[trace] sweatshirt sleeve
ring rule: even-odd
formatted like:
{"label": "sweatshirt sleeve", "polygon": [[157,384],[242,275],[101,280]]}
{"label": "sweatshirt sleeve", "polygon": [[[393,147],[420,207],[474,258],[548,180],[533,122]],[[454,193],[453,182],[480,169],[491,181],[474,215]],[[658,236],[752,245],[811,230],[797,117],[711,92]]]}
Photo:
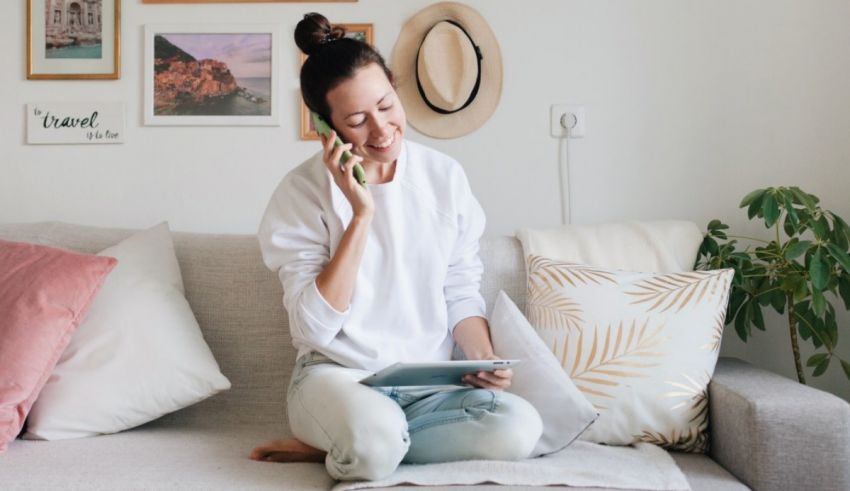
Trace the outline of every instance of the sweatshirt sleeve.
{"label": "sweatshirt sleeve", "polygon": [[296,179],[286,178],[274,193],[261,222],[258,234],[258,240],[265,265],[272,271],[277,271],[284,290],[283,303],[289,315],[292,339],[314,347],[327,346],[339,332],[350,311],[350,306],[343,312],[338,311],[327,302],[318,290],[315,280],[329,262],[330,238],[323,208],[317,197],[298,190],[309,187],[293,185]]}
{"label": "sweatshirt sleeve", "polygon": [[453,247],[444,288],[448,314],[448,326],[451,333],[459,322],[468,317],[478,316],[486,318],[486,304],[480,292],[480,285],[483,272],[483,264],[479,256],[479,241],[485,228],[486,220],[483,209],[473,195],[465,174],[458,163],[459,175],[453,188],[457,205],[457,213],[456,217],[458,233]]}

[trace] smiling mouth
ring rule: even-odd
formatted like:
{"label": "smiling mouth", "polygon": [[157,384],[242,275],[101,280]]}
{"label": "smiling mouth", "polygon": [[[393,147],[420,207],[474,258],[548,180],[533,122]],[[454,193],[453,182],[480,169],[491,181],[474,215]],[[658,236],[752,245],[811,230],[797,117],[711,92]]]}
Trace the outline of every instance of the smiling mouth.
{"label": "smiling mouth", "polygon": [[367,144],[367,147],[381,152],[386,151],[392,147],[395,142],[396,138],[396,132],[393,132],[391,137],[385,141],[379,144]]}

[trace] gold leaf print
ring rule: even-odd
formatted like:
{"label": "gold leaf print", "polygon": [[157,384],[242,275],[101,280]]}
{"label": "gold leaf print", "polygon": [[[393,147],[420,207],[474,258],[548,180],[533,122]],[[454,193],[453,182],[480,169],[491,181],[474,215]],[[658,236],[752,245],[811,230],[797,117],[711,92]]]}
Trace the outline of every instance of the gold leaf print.
{"label": "gold leaf print", "polygon": [[540,328],[560,328],[568,330],[573,328],[581,330],[584,323],[582,316],[583,312],[579,304],[570,298],[562,296],[557,290],[545,290],[533,288],[529,295],[527,306],[527,317],[534,326]]}
{"label": "gold leaf print", "polygon": [[[622,321],[615,327],[610,325],[605,329],[593,328],[592,341],[585,357],[585,331],[579,331],[574,353],[570,352],[569,336],[565,336],[559,356],[557,346],[553,346],[553,351],[575,384],[584,394],[602,398],[613,399],[612,389],[622,384],[629,378],[643,378],[648,377],[642,370],[658,366],[653,359],[666,355],[658,349],[671,338],[662,335],[663,323],[651,329],[648,318],[641,326],[633,319],[629,327]],[[597,405],[598,409],[606,407]]]}
{"label": "gold leaf print", "polygon": [[657,445],[668,450],[676,450],[695,453],[704,452],[708,449],[708,433],[703,431],[695,427],[691,427],[686,430],[673,430],[667,434],[645,430],[639,435],[635,435],[636,440]]}
{"label": "gold leaf print", "polygon": [[567,285],[574,286],[591,283],[600,284],[605,281],[617,284],[613,274],[605,270],[594,268],[590,266],[560,262],[534,255],[529,255],[527,259],[529,276],[529,287],[533,284],[547,289],[562,288]]}
{"label": "gold leaf print", "polygon": [[725,317],[725,307],[724,310],[715,314],[711,334],[711,338],[710,342],[700,347],[700,349],[709,350],[715,352],[719,350],[721,344]]}
{"label": "gold leaf print", "polygon": [[725,285],[726,270],[707,271],[676,273],[648,278],[640,281],[633,286],[638,290],[624,293],[637,298],[632,304],[653,303],[648,307],[650,311],[660,309],[659,312],[664,312],[678,305],[676,312],[680,312],[684,308],[693,304],[697,304],[708,294],[709,298],[714,296],[719,285]]}
{"label": "gold leaf print", "polygon": [[687,383],[669,381],[665,381],[666,384],[673,386],[676,390],[665,392],[661,397],[681,399],[678,403],[672,406],[670,410],[677,410],[686,406],[690,415],[689,424],[694,425],[701,430],[707,429],[708,423],[708,413],[709,409],[708,400],[708,384],[710,380],[710,375],[705,371],[699,382],[685,373],[681,374],[684,379],[686,379]]}

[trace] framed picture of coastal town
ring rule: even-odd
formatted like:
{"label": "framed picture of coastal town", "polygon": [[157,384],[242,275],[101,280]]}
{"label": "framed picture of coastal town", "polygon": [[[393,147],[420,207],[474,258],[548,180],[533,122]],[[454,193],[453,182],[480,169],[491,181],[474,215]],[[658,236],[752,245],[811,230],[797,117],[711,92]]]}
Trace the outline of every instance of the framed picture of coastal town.
{"label": "framed picture of coastal town", "polygon": [[[353,38],[373,46],[373,24],[367,23],[344,23],[339,25],[343,26],[346,31],[345,37]],[[303,101],[299,91],[298,95],[300,108],[300,140],[319,140],[320,138],[315,129],[311,119],[309,110]],[[300,53],[300,60],[302,66],[308,57],[304,53]]]}
{"label": "framed picture of coastal town", "polygon": [[120,75],[120,0],[27,0],[27,78],[37,80],[88,79],[118,79]]}
{"label": "framed picture of coastal town", "polygon": [[188,125],[195,126],[218,125],[279,125],[279,112],[278,85],[280,30],[279,24],[164,24],[145,26],[144,82],[144,121],[146,125]]}

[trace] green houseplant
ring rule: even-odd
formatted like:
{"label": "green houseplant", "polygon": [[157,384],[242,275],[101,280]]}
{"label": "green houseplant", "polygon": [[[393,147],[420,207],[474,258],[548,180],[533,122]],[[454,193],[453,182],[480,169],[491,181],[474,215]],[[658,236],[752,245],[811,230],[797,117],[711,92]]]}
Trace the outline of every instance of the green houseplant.
{"label": "green houseplant", "polygon": [[[745,341],[752,335],[752,326],[765,331],[762,309],[770,307],[787,317],[797,376],[800,383],[806,383],[800,355],[798,335],[814,345],[816,353],[807,360],[806,365],[813,368],[813,376],[821,376],[835,358],[850,381],[850,362],[838,356],[835,350],[839,336],[839,329],[833,304],[830,298],[843,300],[844,307],[850,311],[850,256],[847,249],[850,244],[850,226],[836,214],[819,206],[820,199],[795,187],[772,187],[753,191],[745,196],[739,206],[747,209],[748,219],[761,218],[767,229],[775,228],[775,237],[768,240],[726,234],[729,227],[717,219],[710,221],[696,261],[695,269],[734,268],[735,272],[726,317],[726,325],[733,324],[740,338]],[[743,247],[737,243],[740,238],[759,244]]]}

